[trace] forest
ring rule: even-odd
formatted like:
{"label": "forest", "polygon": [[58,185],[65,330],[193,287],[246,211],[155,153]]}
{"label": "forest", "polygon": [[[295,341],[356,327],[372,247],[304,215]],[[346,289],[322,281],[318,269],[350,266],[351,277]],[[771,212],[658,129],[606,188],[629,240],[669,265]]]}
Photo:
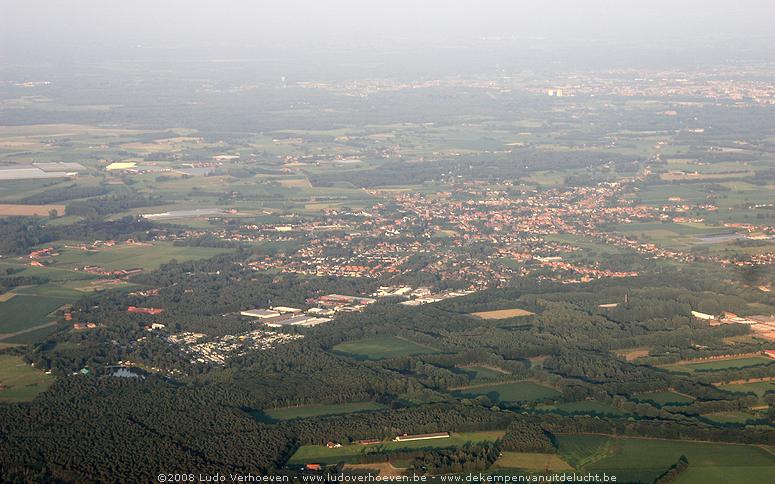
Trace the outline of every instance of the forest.
{"label": "forest", "polygon": [[[554,454],[557,434],[587,433],[775,445],[774,411],[751,415],[752,426],[714,421],[705,416],[723,412],[740,412],[758,404],[759,395],[720,389],[714,383],[775,376],[775,363],[683,373],[668,371],[660,367],[688,357],[759,352],[766,346],[751,340],[730,347],[727,338],[746,335],[744,326],[711,327],[686,315],[692,310],[714,311],[722,307],[745,313],[763,297],[743,289],[723,291],[715,280],[685,273],[649,274],[623,285],[602,280],[569,289],[548,281],[521,279],[506,288],[488,290],[426,306],[407,307],[392,299],[380,300],[360,313],[342,314],[329,323],[309,329],[286,329],[305,337],[268,351],[253,351],[220,365],[194,363],[166,342],[164,332],[195,331],[213,337],[252,329],[254,323],[231,315],[247,308],[273,305],[307,306],[312,298],[327,293],[370,294],[381,281],[260,273],[246,265],[255,253],[244,249],[209,259],[171,264],[133,277],[133,283],[157,290],[144,295],[128,290],[97,293],[77,301],[72,308],[73,321],[98,323],[95,330],[75,332],[62,318],[55,334],[25,351],[13,350],[25,359],[60,376],[52,387],[29,404],[0,405],[0,447],[3,453],[3,479],[100,479],[109,476],[151,476],[158,468],[276,472],[297,472],[284,465],[299,446],[389,438],[406,432],[505,430],[505,436],[494,444],[473,443],[454,450],[426,450],[393,456],[412,461],[411,468],[426,474],[486,470],[502,450]],[[364,360],[335,350],[337,344],[394,336],[429,348],[421,354]],[[554,391],[531,400],[510,400],[495,393],[473,397],[457,396],[454,389],[472,386],[468,367],[497,369],[473,381],[479,385],[531,382]],[[276,421],[263,412],[275,408],[365,401],[379,402],[383,409],[341,416],[336,415]],[[474,311],[521,307],[532,315],[489,321],[470,316]],[[157,371],[143,372],[143,379],[111,377],[111,367],[128,360]],[[626,361],[617,350],[642,346],[651,348],[639,361]],[[590,413],[562,410],[587,401],[608,409]],[[164,308],[164,313],[151,315],[126,312],[128,306]],[[598,307],[602,302],[624,299],[628,301],[607,312]],[[680,394],[684,402],[665,402],[649,395]],[[665,470],[662,483],[681,472],[684,462]],[[163,333],[146,331],[151,322],[165,324]],[[5,285],[33,282],[14,280],[11,273]],[[772,391],[760,398],[773,402]],[[57,445],[64,440],[78,443],[70,446]],[[376,453],[369,461],[387,458]]]}

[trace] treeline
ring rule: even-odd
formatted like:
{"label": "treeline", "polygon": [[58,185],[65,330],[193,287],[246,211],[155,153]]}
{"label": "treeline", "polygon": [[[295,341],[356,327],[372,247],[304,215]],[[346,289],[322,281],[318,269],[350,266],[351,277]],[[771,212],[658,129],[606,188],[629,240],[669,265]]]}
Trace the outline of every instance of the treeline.
{"label": "treeline", "polygon": [[39,285],[46,284],[51,280],[47,278],[39,276],[11,276],[9,277],[0,277],[0,294],[20,286]]}
{"label": "treeline", "polygon": [[30,217],[8,217],[4,218],[0,218],[0,255],[19,255],[26,254],[30,248],[40,244],[50,242],[59,238],[59,233],[46,228],[38,221],[34,218]]}
{"label": "treeline", "polygon": [[672,465],[669,469],[662,474],[656,479],[655,478],[654,484],[668,484],[677,481],[680,476],[688,469],[689,465],[688,459],[682,455],[676,463]]}
{"label": "treeline", "polygon": [[539,422],[531,421],[523,417],[516,417],[508,427],[505,435],[501,440],[501,448],[506,451],[525,452],[548,453],[556,453],[556,448],[553,435],[542,427]]}
{"label": "treeline", "polygon": [[43,225],[40,220],[32,217],[9,217],[0,219],[0,255],[20,255],[27,254],[32,247],[53,242],[64,239],[73,240],[83,240],[132,238],[144,240],[148,237],[148,232],[155,227],[150,221],[132,216],[127,216],[117,220],[110,221],[96,220],[84,220],[70,225],[58,226]]}
{"label": "treeline", "polygon": [[409,467],[409,472],[417,475],[428,474],[445,474],[482,471],[488,469],[499,458],[499,447],[496,443],[485,442],[483,443],[470,443],[458,448],[428,450],[415,457]]}
{"label": "treeline", "polygon": [[88,218],[101,217],[107,215],[126,211],[134,208],[156,206],[162,205],[168,203],[159,195],[144,196],[144,195],[131,194],[129,195],[113,195],[73,201],[65,206],[65,214],[69,216],[78,216]]}

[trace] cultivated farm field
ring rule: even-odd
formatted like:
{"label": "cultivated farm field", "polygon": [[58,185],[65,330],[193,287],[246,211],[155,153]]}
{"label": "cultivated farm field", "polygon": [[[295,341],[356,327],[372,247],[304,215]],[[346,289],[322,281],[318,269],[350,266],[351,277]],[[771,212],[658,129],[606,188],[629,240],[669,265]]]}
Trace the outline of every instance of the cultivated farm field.
{"label": "cultivated farm field", "polygon": [[39,393],[46,390],[54,381],[54,377],[32,367],[26,363],[19,357],[11,355],[0,355],[0,402],[19,402],[32,400]]}
{"label": "cultivated farm field", "polygon": [[432,353],[436,352],[435,349],[398,337],[380,337],[342,343],[333,347],[333,351],[359,359],[372,359],[372,360],[414,355]]}
{"label": "cultivated farm field", "polygon": [[455,389],[452,394],[459,398],[475,398],[478,396],[486,396],[495,402],[508,402],[537,401],[557,396],[560,393],[551,388],[528,381],[518,381],[516,382],[476,385]]}
{"label": "cultivated farm field", "polygon": [[483,319],[492,319],[496,320],[531,315],[535,313],[523,309],[515,308],[513,309],[508,309],[488,311],[478,312],[472,313],[473,316]]}

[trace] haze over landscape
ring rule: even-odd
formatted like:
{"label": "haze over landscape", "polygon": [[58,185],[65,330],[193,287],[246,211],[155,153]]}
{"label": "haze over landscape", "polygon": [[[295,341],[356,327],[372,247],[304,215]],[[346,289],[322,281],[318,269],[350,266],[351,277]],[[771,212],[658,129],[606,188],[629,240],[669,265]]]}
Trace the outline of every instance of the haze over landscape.
{"label": "haze over landscape", "polygon": [[0,482],[326,482],[487,478],[492,482],[561,482],[588,476],[601,482],[769,483],[775,471],[775,155],[775,5],[765,1],[316,1],[0,1]]}

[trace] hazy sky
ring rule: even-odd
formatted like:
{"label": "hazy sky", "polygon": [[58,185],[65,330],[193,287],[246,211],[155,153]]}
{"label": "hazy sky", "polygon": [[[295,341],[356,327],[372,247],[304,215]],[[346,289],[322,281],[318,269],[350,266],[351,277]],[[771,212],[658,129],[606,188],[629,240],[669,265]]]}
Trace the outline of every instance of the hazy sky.
{"label": "hazy sky", "polygon": [[153,0],[0,0],[0,62],[95,59],[106,56],[116,59],[148,56],[148,52],[165,49],[211,59],[286,55],[289,60],[315,51],[336,52],[336,48],[356,56],[401,49],[417,52],[435,48],[467,48],[487,36],[537,40],[606,49],[599,45],[681,49],[714,44],[726,49],[739,43],[758,51],[775,50],[772,20],[775,16],[775,2],[768,0],[543,0],[537,1],[467,0]]}
{"label": "hazy sky", "polygon": [[[454,39],[487,35],[515,35],[561,37],[609,37],[649,39],[664,36],[691,37],[716,35],[747,36],[772,35],[775,2],[764,0],[542,0],[538,1],[466,0],[281,0],[0,0],[0,29],[3,40],[21,40],[56,43],[104,42],[188,40],[192,41],[281,38],[311,41],[350,37],[354,42],[397,38],[420,39],[439,36]],[[5,41],[3,48],[12,48]]]}

